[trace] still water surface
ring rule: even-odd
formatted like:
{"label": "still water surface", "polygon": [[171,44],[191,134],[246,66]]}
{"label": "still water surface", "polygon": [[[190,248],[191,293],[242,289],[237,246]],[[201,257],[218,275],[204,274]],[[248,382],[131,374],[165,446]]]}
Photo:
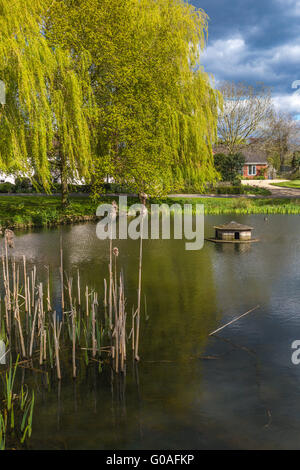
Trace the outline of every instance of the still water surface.
{"label": "still water surface", "polygon": [[[44,388],[38,375],[34,378],[37,389],[34,424],[30,447],[38,449],[264,449],[300,448],[300,367],[291,363],[291,343],[300,337],[300,216],[279,215],[269,216],[267,221],[260,215],[234,217],[235,221],[255,226],[255,235],[262,241],[250,245],[214,244],[207,242],[201,251],[185,251],[183,240],[145,241],[143,268],[143,285],[146,307],[143,320],[140,364],[128,363],[126,381],[113,379],[107,367],[101,374],[91,365],[75,383],[66,375],[60,388],[55,384]],[[103,294],[103,279],[108,269],[108,243],[96,238],[94,223],[17,234],[14,252],[17,259],[25,252],[30,263],[37,263],[40,270],[50,264],[53,277],[52,291],[59,293],[59,246],[61,233],[63,238],[65,271],[75,271],[80,268],[82,280]],[[119,260],[124,272],[129,307],[136,302],[138,255],[138,241],[117,241],[120,252]],[[210,332],[258,304],[259,309],[220,332],[218,337],[208,337]],[[229,222],[234,216],[208,216],[204,218],[206,236],[213,236],[213,224]]]}

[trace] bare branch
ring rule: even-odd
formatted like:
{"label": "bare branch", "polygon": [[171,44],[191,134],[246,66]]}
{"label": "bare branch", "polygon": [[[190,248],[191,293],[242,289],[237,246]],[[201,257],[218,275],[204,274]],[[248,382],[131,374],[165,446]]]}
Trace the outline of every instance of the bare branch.
{"label": "bare branch", "polygon": [[272,114],[272,107],[270,90],[261,85],[255,88],[241,83],[237,84],[228,82],[225,82],[221,85],[220,90],[224,98],[224,106],[219,115],[218,124],[218,133],[219,143],[226,147],[229,153],[233,153],[239,150],[243,144],[245,144],[248,138],[255,135],[257,136],[264,122],[268,120]]}

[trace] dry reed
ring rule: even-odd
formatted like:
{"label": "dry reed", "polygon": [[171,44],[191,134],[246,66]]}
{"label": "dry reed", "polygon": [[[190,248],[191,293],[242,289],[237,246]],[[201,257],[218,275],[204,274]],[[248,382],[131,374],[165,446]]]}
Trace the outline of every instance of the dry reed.
{"label": "dry reed", "polygon": [[[62,379],[64,371],[63,365],[68,362],[68,353],[71,357],[72,377],[76,379],[83,354],[86,365],[91,360],[97,360],[101,364],[109,355],[113,370],[117,373],[126,373],[127,343],[131,338],[133,356],[138,360],[141,298],[142,260],[142,238],[140,244],[138,290],[138,308],[132,309],[131,332],[127,336],[127,316],[124,277],[118,266],[119,249],[110,245],[109,280],[104,279],[103,307],[99,306],[98,293],[86,285],[84,289],[85,293],[85,302],[82,301],[82,289],[80,272],[77,270],[76,282],[64,272],[63,247],[61,238],[60,245],[60,309],[52,298],[50,267],[46,266],[46,282],[41,282],[35,265],[31,268],[24,255],[19,263],[8,253],[12,245],[8,237],[4,237],[4,246],[2,252],[2,270],[3,294],[0,298],[0,322],[1,334],[7,337],[13,354],[19,354],[22,360],[29,359],[33,369],[35,361],[45,368],[49,365],[55,367],[58,380]],[[2,322],[2,310],[5,316]],[[52,309],[55,304],[56,310]]]}

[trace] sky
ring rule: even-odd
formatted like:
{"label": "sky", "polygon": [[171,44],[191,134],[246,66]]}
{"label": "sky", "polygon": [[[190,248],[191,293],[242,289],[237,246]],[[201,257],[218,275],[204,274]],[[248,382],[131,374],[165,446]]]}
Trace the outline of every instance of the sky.
{"label": "sky", "polygon": [[190,0],[189,3],[204,10],[209,16],[209,30],[207,46],[201,61],[205,71],[214,75],[216,83],[225,80],[248,83],[254,85],[260,81],[271,88],[275,107],[279,110],[293,114],[296,119],[300,119],[300,0]]}

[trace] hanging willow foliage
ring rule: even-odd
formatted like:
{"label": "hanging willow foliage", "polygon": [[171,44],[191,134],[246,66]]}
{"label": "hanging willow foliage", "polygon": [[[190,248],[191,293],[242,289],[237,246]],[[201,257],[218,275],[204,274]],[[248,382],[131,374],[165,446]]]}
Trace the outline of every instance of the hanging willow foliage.
{"label": "hanging willow foliage", "polygon": [[91,77],[99,114],[99,122],[97,140],[97,156],[93,164],[94,184],[96,192],[101,187],[105,174],[109,174],[117,182],[124,183],[134,191],[145,191],[151,194],[162,194],[179,187],[187,172],[192,171],[197,186],[201,189],[206,182],[214,180],[217,176],[213,164],[212,143],[216,140],[217,110],[221,96],[212,88],[209,77],[200,65],[200,57],[206,41],[207,29],[207,15],[202,11],[181,0],[76,0],[54,0],[47,23],[47,35],[54,47],[59,46],[79,53],[83,50],[89,51],[92,60]]}
{"label": "hanging willow foliage", "polygon": [[50,160],[49,156],[55,154],[61,161],[66,177],[89,177],[91,162],[91,123],[94,116],[93,98],[88,71],[90,64],[88,52],[73,57],[70,52],[59,47],[52,48],[47,41],[44,29],[44,19],[52,2],[48,0],[13,0],[0,0],[0,79],[6,83],[6,105],[1,109],[0,122],[0,168],[5,171],[25,173],[35,177],[48,192],[51,186]]}

